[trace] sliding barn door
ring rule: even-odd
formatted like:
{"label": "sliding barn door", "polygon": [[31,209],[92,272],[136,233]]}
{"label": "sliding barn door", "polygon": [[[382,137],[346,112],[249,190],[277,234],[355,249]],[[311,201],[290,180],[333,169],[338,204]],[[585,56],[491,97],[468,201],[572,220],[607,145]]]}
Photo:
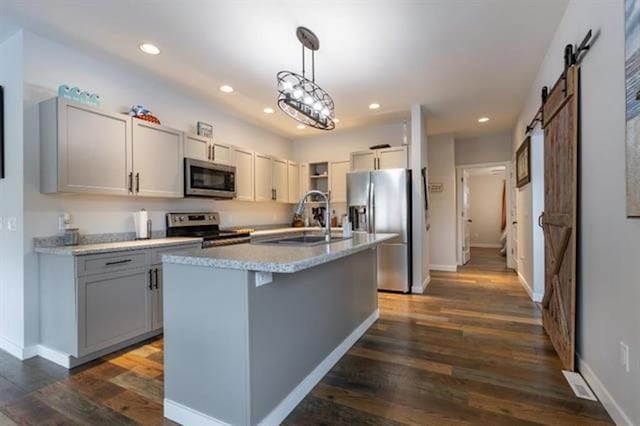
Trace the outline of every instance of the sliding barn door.
{"label": "sliding barn door", "polygon": [[575,326],[577,202],[579,116],[579,73],[576,65],[567,69],[565,77],[556,83],[543,107],[544,139],[544,176],[545,198],[544,212],[540,222],[544,230],[545,250],[545,293],[542,305],[543,309],[543,324],[565,369],[573,372],[575,356]]}

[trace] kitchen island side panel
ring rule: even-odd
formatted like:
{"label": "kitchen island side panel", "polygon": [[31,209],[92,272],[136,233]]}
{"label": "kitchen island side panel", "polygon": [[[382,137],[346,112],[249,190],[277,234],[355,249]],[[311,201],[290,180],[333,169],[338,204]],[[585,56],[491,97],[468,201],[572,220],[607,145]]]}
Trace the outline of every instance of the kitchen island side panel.
{"label": "kitchen island side panel", "polygon": [[234,425],[249,425],[248,320],[247,271],[203,267],[164,263],[164,270],[165,399],[177,403],[226,423]]}
{"label": "kitchen island side panel", "polygon": [[255,273],[250,273],[249,281],[250,343],[251,363],[250,370],[252,415],[251,424],[257,424],[266,416],[335,349],[359,326],[377,310],[377,252],[374,248],[293,274],[273,274],[273,282],[259,287],[255,287]]}

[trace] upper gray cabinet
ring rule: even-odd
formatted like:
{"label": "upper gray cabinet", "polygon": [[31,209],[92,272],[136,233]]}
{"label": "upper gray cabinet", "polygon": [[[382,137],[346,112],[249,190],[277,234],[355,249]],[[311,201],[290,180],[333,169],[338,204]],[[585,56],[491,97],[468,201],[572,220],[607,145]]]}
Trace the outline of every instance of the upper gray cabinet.
{"label": "upper gray cabinet", "polygon": [[60,98],[54,98],[40,104],[41,172],[41,191],[45,193],[66,192],[119,195],[132,195],[171,198],[183,197],[183,167],[184,149],[182,132],[129,117],[125,114],[110,113],[97,108]]}
{"label": "upper gray cabinet", "polygon": [[40,104],[41,172],[41,191],[45,193],[61,192],[94,193],[116,195],[127,195],[129,191],[129,179],[132,165],[131,152],[131,118],[127,115],[110,113],[89,106],[68,101],[61,98],[55,98]]}
{"label": "upper gray cabinet", "polygon": [[136,119],[132,121],[133,131],[133,155],[134,193],[141,196],[171,198],[183,198],[184,165],[182,160],[184,156],[183,147],[183,133],[177,130],[147,122],[143,120]]}
{"label": "upper gray cabinet", "polygon": [[233,165],[232,154],[233,150],[231,146],[218,142],[212,139],[197,135],[189,134],[185,136],[185,157],[194,159],[222,164]]}
{"label": "upper gray cabinet", "polygon": [[378,170],[400,168],[408,168],[409,164],[408,151],[406,146],[397,146],[387,148],[355,152],[350,154],[351,167],[351,171],[363,171]]}

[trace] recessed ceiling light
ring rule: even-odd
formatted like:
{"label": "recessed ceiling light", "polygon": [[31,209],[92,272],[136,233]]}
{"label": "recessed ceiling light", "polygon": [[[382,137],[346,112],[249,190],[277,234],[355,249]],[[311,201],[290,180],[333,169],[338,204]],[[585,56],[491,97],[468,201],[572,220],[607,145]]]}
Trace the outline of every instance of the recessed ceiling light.
{"label": "recessed ceiling light", "polygon": [[263,109],[263,112],[267,114],[272,114],[274,113],[274,109],[269,107],[267,107]]}
{"label": "recessed ceiling light", "polygon": [[220,86],[219,90],[225,93],[230,93],[234,91],[233,87],[229,86],[231,85],[224,85]]}
{"label": "recessed ceiling light", "polygon": [[478,119],[478,122],[481,123],[485,123],[489,121],[491,119],[488,117],[482,117]]}
{"label": "recessed ceiling light", "polygon": [[156,46],[154,44],[148,43],[141,43],[139,47],[141,51],[147,54],[153,55],[157,55],[160,54],[160,49]]}
{"label": "recessed ceiling light", "polygon": [[375,110],[380,108],[380,104],[378,103],[372,103],[369,105],[369,109],[371,110]]}
{"label": "recessed ceiling light", "polygon": [[340,119],[336,118],[333,119],[334,123],[339,123],[340,121]]}
{"label": "recessed ceiling light", "polygon": [[297,125],[297,129],[302,130],[306,128],[306,126],[302,124],[298,124],[300,125]]}

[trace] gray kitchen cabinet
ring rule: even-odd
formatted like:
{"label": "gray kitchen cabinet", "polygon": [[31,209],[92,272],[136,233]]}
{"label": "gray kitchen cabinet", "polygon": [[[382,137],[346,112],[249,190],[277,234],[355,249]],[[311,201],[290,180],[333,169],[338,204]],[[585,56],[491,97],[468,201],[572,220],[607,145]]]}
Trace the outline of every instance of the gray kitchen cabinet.
{"label": "gray kitchen cabinet", "polygon": [[271,163],[271,157],[263,154],[255,153],[254,161],[255,201],[273,201],[273,184],[272,179],[273,175],[273,171]]}
{"label": "gray kitchen cabinet", "polygon": [[354,152],[350,154],[351,160],[351,171],[371,171],[376,169],[377,159],[375,151],[371,150],[366,151]]}
{"label": "gray kitchen cabinet", "polygon": [[331,201],[338,203],[347,202],[347,192],[346,188],[347,174],[350,168],[350,161],[337,161],[335,162],[330,162],[329,167],[330,187]]}
{"label": "gray kitchen cabinet", "polygon": [[302,163],[299,167],[300,182],[298,200],[302,198],[309,190],[310,186],[310,182],[309,165],[308,163]]}
{"label": "gray kitchen cabinet", "polygon": [[50,359],[67,367],[72,367],[134,343],[161,333],[163,325],[163,287],[162,254],[167,253],[178,253],[200,248],[202,243],[190,243],[178,246],[79,256],[67,256],[48,254],[39,254],[40,282],[40,345],[46,349],[45,354],[55,353],[56,357]]}
{"label": "gray kitchen cabinet", "polygon": [[288,186],[289,188],[288,175],[288,164],[287,160],[275,158],[273,158],[272,162],[273,196],[273,200],[278,202],[285,203],[289,203]]}
{"label": "gray kitchen cabinet", "polygon": [[149,268],[139,268],[118,272],[80,277],[78,282],[79,346],[78,356],[83,356],[135,337],[151,330],[152,291],[151,286],[151,274]]}
{"label": "gray kitchen cabinet", "polygon": [[255,197],[254,192],[254,154],[252,151],[235,147],[232,152],[233,162],[236,168],[236,199],[243,201],[254,201]]}
{"label": "gray kitchen cabinet", "polygon": [[187,134],[185,137],[185,157],[205,161],[209,161],[214,163],[225,164],[229,165],[233,164],[232,157],[233,150],[231,146],[218,142],[213,139],[191,134]]}
{"label": "gray kitchen cabinet", "polygon": [[40,152],[41,172],[41,192],[46,193],[62,192],[119,195],[128,195],[130,191],[129,180],[132,164],[131,151],[132,147],[131,128],[131,119],[128,115],[111,113],[99,109],[62,98],[54,98],[39,104],[41,148]]}
{"label": "gray kitchen cabinet", "polygon": [[300,198],[300,166],[296,163],[292,161],[288,161],[288,199],[289,203],[297,203]]}
{"label": "gray kitchen cabinet", "polygon": [[171,198],[182,198],[184,194],[184,168],[183,133],[165,126],[158,125],[134,118],[132,122],[133,132],[133,170],[134,190],[135,194],[141,196]]}
{"label": "gray kitchen cabinet", "polygon": [[408,151],[406,146],[397,146],[393,147],[364,151],[354,152],[350,154],[351,167],[351,171],[365,171],[389,169],[400,168],[408,168]]}

